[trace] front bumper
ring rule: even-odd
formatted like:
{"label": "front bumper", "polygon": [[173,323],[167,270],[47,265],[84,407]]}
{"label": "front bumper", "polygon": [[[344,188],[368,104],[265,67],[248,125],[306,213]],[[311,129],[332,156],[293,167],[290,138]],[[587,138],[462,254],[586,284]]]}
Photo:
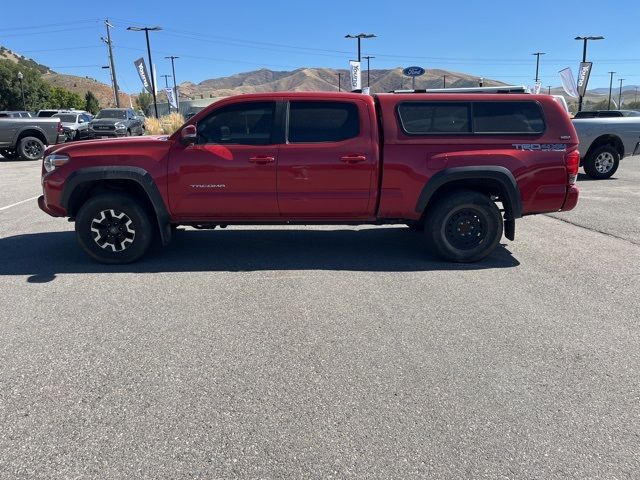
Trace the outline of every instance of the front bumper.
{"label": "front bumper", "polygon": [[62,211],[59,211],[50,206],[46,203],[44,195],[40,195],[37,200],[39,208],[43,211],[49,215],[53,217],[64,217],[66,212]]}
{"label": "front bumper", "polygon": [[126,136],[126,129],[121,131],[111,130],[89,130],[89,138],[100,138],[104,137],[109,138],[115,138],[122,137]]}

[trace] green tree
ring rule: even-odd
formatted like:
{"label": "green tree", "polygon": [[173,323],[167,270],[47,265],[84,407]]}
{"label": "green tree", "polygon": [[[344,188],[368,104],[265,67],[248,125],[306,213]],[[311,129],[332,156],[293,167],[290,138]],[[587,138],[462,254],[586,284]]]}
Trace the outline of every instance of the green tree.
{"label": "green tree", "polygon": [[59,87],[51,87],[50,96],[48,102],[48,107],[55,109],[84,109],[85,103],[81,96],[75,93],[71,92]]}
{"label": "green tree", "polygon": [[41,74],[37,71],[24,66],[19,65],[10,60],[0,60],[0,110],[22,110],[23,108],[20,81],[18,78],[18,72],[23,73],[23,79],[22,84],[24,91],[26,109],[34,111],[45,107],[50,93],[50,87],[42,79]]}
{"label": "green tree", "polygon": [[138,109],[142,110],[145,114],[148,112],[148,108],[153,104],[153,98],[151,94],[143,90],[136,98],[136,105]]}
{"label": "green tree", "polygon": [[91,91],[87,91],[85,98],[85,102],[84,109],[94,115],[100,110],[99,102],[95,96]]}

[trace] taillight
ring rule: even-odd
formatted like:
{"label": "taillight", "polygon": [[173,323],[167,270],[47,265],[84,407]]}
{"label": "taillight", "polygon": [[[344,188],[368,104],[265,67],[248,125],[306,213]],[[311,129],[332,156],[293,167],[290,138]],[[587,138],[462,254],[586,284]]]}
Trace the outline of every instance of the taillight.
{"label": "taillight", "polygon": [[580,160],[580,156],[579,151],[575,150],[566,154],[565,159],[568,178],[567,179],[567,184],[571,185],[575,184],[577,177],[579,166]]}
{"label": "taillight", "polygon": [[58,133],[63,133],[63,127],[61,122],[58,122],[57,129]]}

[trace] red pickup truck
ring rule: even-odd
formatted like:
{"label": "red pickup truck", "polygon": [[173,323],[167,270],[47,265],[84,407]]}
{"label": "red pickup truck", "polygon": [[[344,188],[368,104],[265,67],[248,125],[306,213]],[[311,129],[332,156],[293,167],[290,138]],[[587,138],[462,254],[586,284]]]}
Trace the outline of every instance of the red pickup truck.
{"label": "red pickup truck", "polygon": [[444,259],[461,262],[478,261],[493,252],[503,235],[514,240],[516,219],[526,215],[572,209],[577,204],[578,137],[563,107],[550,95],[482,93],[391,93],[372,96],[352,93],[280,93],[237,95],[217,102],[190,119],[180,130],[170,136],[85,141],[49,147],[43,160],[42,179],[44,194],[38,201],[40,208],[50,215],[74,220],[79,243],[90,256],[103,263],[127,263],[141,258],[156,234],[166,246],[178,224],[206,228],[236,224],[407,224],[412,229],[424,231],[426,242]]}

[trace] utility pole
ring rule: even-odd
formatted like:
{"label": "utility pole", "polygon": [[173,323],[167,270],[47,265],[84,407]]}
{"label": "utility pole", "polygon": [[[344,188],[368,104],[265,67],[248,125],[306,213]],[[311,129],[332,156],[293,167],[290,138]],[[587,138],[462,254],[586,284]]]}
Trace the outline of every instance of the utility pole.
{"label": "utility pole", "polygon": [[[594,36],[582,37],[578,36],[574,38],[576,39],[574,40],[581,40],[584,42],[583,45],[583,52],[582,63],[586,62],[587,46],[587,42],[590,40],[601,40],[605,38],[602,36]],[[583,98],[582,94],[579,96],[578,107],[578,111],[582,111]]]}
{"label": "utility pole", "polygon": [[610,74],[610,86],[609,90],[608,107],[607,109],[610,110],[611,104],[612,86],[613,75],[617,72],[609,71],[611,72],[607,72]]}
{"label": "utility pole", "polygon": [[370,59],[375,58],[377,57],[373,56],[367,55],[369,56],[364,56],[363,58],[367,59],[367,87],[370,87]]}
{"label": "utility pole", "polygon": [[551,95],[551,87],[549,84],[548,89],[548,95]]}
{"label": "utility pole", "polygon": [[531,55],[537,56],[536,57],[536,68],[535,79],[536,85],[539,80],[539,66],[540,56],[546,54],[543,52],[536,52]]}
{"label": "utility pole", "polygon": [[159,75],[165,79],[165,88],[169,88],[168,85],[168,78],[172,77],[172,75]]}
{"label": "utility pole", "polygon": [[622,106],[622,86],[624,78],[620,78],[622,79],[619,79],[620,83],[619,96],[618,109],[620,110]]}
{"label": "utility pole", "polygon": [[119,91],[116,75],[115,65],[112,48],[112,43],[111,39],[110,30],[112,26],[108,21],[108,19],[105,19],[105,23],[107,34],[107,39],[101,38],[107,45],[108,49],[110,69],[112,81],[112,87],[114,91],[115,102],[117,108],[120,108]]}
{"label": "utility pole", "polygon": [[443,77],[443,89],[446,88],[446,74],[444,74]]}
{"label": "utility pole", "polygon": [[635,94],[634,103],[638,104],[637,103],[638,89],[638,88],[636,85],[635,90]]}
{"label": "utility pole", "polygon": [[168,56],[164,58],[166,59],[170,59],[171,61],[173,78],[174,90],[174,95],[177,107],[176,110],[178,113],[179,109],[179,95],[178,91],[177,86],[175,71],[175,67],[174,60],[180,58],[177,56]]}
{"label": "utility pole", "polygon": [[338,72],[338,89],[340,93],[341,90],[341,74],[342,73]]}
{"label": "utility pole", "polygon": [[137,27],[131,26],[126,29],[132,31],[143,31],[145,32],[147,48],[151,80],[152,88],[152,92],[154,103],[155,118],[158,118],[157,98],[156,91],[155,78],[152,61],[149,37],[149,31],[158,31],[163,29],[159,26],[151,27]]}

